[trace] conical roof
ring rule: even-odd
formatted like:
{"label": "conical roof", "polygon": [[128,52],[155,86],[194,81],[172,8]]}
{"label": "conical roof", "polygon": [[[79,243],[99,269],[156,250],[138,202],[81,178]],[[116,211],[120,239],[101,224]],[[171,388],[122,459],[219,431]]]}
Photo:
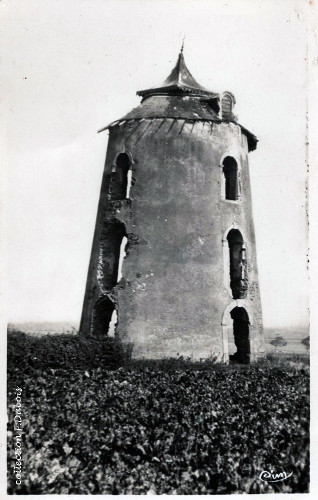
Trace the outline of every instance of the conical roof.
{"label": "conical roof", "polygon": [[137,91],[137,95],[144,97],[147,97],[153,95],[187,95],[187,94],[200,96],[217,97],[218,94],[210,91],[199,84],[191,74],[185,63],[183,52],[183,47],[182,47],[176,64],[172,71],[165,81],[159,86],[145,90]]}
{"label": "conical roof", "polygon": [[231,121],[240,126],[242,131],[247,137],[249,151],[256,149],[257,139],[255,135],[250,132],[237,122],[237,118],[234,115],[231,120],[226,120],[219,116],[217,106],[215,106],[220,98],[220,94],[208,90],[199,84],[193,77],[185,64],[182,47],[176,64],[171,73],[161,86],[152,88],[146,90],[138,91],[137,94],[143,97],[139,106],[135,108],[124,116],[99,130],[99,132],[116,126],[132,120],[137,121],[160,119],[167,119],[191,121],[203,121],[219,123],[223,121]]}

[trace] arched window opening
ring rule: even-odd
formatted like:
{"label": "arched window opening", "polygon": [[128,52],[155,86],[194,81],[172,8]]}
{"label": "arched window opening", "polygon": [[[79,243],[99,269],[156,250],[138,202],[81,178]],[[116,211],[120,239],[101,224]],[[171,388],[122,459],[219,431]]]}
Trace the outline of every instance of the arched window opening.
{"label": "arched window opening", "polygon": [[121,272],[120,260],[121,256],[121,247],[123,254],[125,243],[123,241],[127,242],[125,227],[122,223],[116,221],[108,224],[103,229],[101,237],[102,253],[102,262],[100,262],[101,273],[103,282],[103,286],[105,290],[110,290],[117,284],[119,276],[119,270]]}
{"label": "arched window opening", "polygon": [[225,200],[235,200],[239,199],[238,180],[238,169],[236,161],[233,157],[227,156],[223,162],[223,171],[225,183]]}
{"label": "arched window opening", "polygon": [[105,297],[97,302],[94,309],[93,316],[93,323],[92,327],[94,335],[103,336],[108,336],[109,328],[112,317],[115,310],[115,306],[113,302],[107,297]]}
{"label": "arched window opening", "polygon": [[245,364],[248,364],[250,360],[250,347],[249,324],[249,317],[247,311],[242,307],[235,307],[230,313],[233,320],[233,332],[235,345],[237,350],[235,354],[230,356],[230,361],[233,362]]}
{"label": "arched window opening", "polygon": [[111,189],[111,200],[120,200],[128,198],[130,188],[131,180],[131,175],[129,176],[128,174],[130,170],[130,160],[128,154],[124,153],[121,153],[117,156],[115,170],[112,174]]}
{"label": "arched window opening", "polygon": [[248,284],[247,276],[246,255],[246,250],[243,239],[242,235],[239,230],[233,229],[229,231],[227,238],[229,247],[230,281],[230,287],[232,291],[232,295],[234,299],[238,299],[245,298],[246,296]]}

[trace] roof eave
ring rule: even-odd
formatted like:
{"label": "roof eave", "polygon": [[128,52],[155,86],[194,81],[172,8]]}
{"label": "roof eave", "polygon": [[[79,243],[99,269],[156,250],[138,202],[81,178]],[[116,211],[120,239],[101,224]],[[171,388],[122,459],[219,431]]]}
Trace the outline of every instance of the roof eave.
{"label": "roof eave", "polygon": [[191,95],[200,97],[219,98],[219,94],[204,89],[189,87],[182,85],[172,85],[170,86],[148,89],[135,92],[138,96],[145,97],[156,95],[169,95],[174,93],[178,93],[187,95]]}
{"label": "roof eave", "polygon": [[[240,127],[243,134],[247,136],[248,150],[250,152],[256,150],[259,140],[256,136],[243,126],[237,122],[233,120],[226,120],[226,123],[230,121],[234,123]],[[108,130],[113,127],[117,125],[121,125],[127,122],[132,121],[136,121],[153,120],[157,118],[152,117],[147,118],[147,117],[136,117],[132,118],[117,120],[112,122],[106,126],[98,130],[98,133]],[[170,117],[166,116],[167,117],[156,117],[159,119],[182,119],[190,121],[205,121],[217,123],[221,123],[225,121],[220,119],[205,119],[201,117],[195,118],[189,118],[177,117],[179,118],[174,117]]]}
{"label": "roof eave", "polygon": [[237,123],[240,127],[243,134],[244,133],[246,135],[248,144],[248,151],[250,152],[256,150],[259,140],[256,136],[243,126],[241,124]]}

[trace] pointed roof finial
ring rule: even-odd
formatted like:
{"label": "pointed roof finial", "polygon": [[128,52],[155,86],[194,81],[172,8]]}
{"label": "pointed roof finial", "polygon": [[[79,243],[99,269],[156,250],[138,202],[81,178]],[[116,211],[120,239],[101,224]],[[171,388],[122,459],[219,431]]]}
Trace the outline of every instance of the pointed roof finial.
{"label": "pointed roof finial", "polygon": [[183,39],[180,53],[183,53],[184,47],[185,36],[184,34]]}
{"label": "pointed roof finial", "polygon": [[211,97],[218,97],[218,94],[203,87],[195,80],[186,66],[183,53],[185,37],[184,35],[180,53],[175,66],[166,80],[159,86],[145,90],[137,91],[137,95],[144,97],[152,95],[195,95]]}

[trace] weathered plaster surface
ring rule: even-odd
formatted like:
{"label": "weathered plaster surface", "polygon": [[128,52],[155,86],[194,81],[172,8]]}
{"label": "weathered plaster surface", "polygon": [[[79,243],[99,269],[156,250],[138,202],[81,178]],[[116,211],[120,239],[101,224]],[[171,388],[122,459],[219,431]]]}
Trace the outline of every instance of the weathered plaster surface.
{"label": "weathered plaster surface", "polygon": [[[115,302],[117,314],[116,334],[126,343],[133,346],[133,356],[155,358],[181,355],[204,359],[212,354],[227,362],[232,331],[230,312],[238,303],[242,303],[249,315],[252,359],[263,352],[262,314],[258,284],[255,237],[252,217],[250,184],[248,166],[248,147],[246,137],[237,124],[225,122],[214,123],[203,121],[192,122],[167,118],[128,122],[111,128],[84,304],[81,332],[86,335],[92,334],[92,317],[94,305],[101,296],[107,295]],[[233,300],[229,283],[229,263],[226,236],[231,227],[239,229],[243,236],[246,249],[248,280],[248,295],[242,300]],[[126,150],[132,159],[131,185],[129,189],[129,200],[111,201],[109,195],[109,183],[116,156]],[[113,262],[106,251],[111,245],[112,224],[122,224],[123,234],[127,237],[126,254],[121,267],[122,278],[115,287],[106,277]],[[222,160],[226,155],[234,156],[238,164],[241,182],[241,199],[237,201],[224,200]]]}

